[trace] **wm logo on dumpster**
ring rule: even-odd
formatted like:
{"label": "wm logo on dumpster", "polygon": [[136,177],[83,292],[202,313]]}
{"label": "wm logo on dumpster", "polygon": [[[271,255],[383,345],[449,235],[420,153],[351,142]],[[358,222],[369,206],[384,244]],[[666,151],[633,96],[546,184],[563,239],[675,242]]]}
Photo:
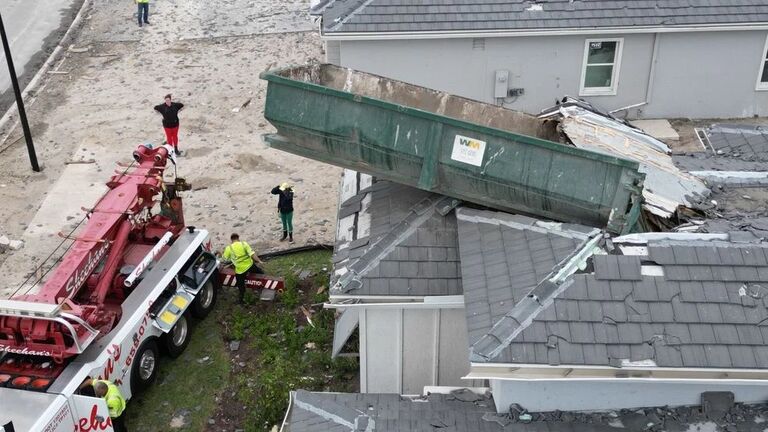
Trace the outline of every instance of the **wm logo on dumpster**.
{"label": "wm logo on dumpster", "polygon": [[486,142],[466,136],[456,135],[454,141],[451,157],[451,159],[476,166],[481,166],[486,146]]}

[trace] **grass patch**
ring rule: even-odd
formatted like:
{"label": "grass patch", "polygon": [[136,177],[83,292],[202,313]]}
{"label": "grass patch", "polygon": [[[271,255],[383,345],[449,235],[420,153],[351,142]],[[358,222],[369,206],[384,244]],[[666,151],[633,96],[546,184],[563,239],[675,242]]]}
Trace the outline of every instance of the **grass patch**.
{"label": "grass patch", "polygon": [[[328,299],[328,276],[331,266],[329,251],[312,251],[271,259],[265,265],[266,273],[284,277],[286,284],[285,291],[273,302],[261,302],[251,293],[246,294],[246,306],[236,305],[236,288],[226,288],[219,294],[219,302],[210,317],[194,326],[190,345],[181,357],[173,361],[163,358],[157,382],[146,392],[129,401],[126,413],[130,430],[163,431],[211,431],[243,429],[247,432],[266,431],[281,423],[287,408],[290,390],[357,392],[358,381],[358,360],[353,358],[330,359],[335,316],[333,310],[324,310],[318,305]],[[171,420],[183,415],[185,427],[171,428]],[[228,344],[231,340],[241,340],[239,350],[229,352]],[[312,312],[313,328],[301,310],[302,306]],[[303,271],[310,271],[310,276],[300,281],[298,275]],[[197,362],[207,356],[207,361]]]}
{"label": "grass patch", "polygon": [[[243,339],[258,355],[247,367],[248,373],[239,374],[235,381],[237,401],[246,406],[245,431],[269,431],[272,426],[281,422],[287,408],[289,392],[299,388],[318,391],[355,391],[357,384],[358,363],[356,359],[345,358],[332,360],[330,356],[333,336],[334,312],[315,307],[312,316],[313,326],[309,324],[300,308],[327,301],[328,274],[331,267],[329,251],[313,251],[273,259],[266,264],[266,271],[270,274],[282,276],[286,282],[285,291],[276,303],[260,304],[264,311],[255,313],[248,309],[238,308],[233,311],[228,337],[235,339]],[[301,282],[297,275],[302,271],[310,271],[311,276]]]}
{"label": "grass patch", "polygon": [[[204,320],[195,322],[192,332],[190,343],[184,353],[176,360],[161,356],[157,381],[146,391],[127,402],[126,420],[130,430],[145,431],[171,430],[171,422],[174,417],[183,420],[183,426],[172,429],[182,431],[201,431],[206,427],[208,419],[215,413],[217,406],[216,396],[227,384],[229,377],[229,357],[223,342],[220,321],[226,313],[225,309],[218,307]],[[198,361],[208,357],[206,361]]]}

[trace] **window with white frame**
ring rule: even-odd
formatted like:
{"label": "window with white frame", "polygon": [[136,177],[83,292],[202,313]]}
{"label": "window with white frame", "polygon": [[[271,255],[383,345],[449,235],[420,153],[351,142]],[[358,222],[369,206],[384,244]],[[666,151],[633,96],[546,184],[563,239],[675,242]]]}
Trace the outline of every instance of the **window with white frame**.
{"label": "window with white frame", "polygon": [[756,89],[759,90],[768,90],[768,36],[767,38],[762,53]]}
{"label": "window with white frame", "polygon": [[581,96],[600,95],[615,95],[618,83],[623,39],[619,38],[617,39],[587,39],[585,45],[580,94]]}

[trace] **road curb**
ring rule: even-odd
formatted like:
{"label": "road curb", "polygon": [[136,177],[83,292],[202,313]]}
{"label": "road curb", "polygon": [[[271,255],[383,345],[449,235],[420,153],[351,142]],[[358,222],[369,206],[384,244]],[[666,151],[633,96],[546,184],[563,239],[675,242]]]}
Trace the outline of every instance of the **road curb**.
{"label": "road curb", "polygon": [[[67,30],[52,53],[25,87],[22,92],[22,100],[27,103],[30,92],[34,91],[40,84],[44,76],[51,68],[61,54],[67,50],[63,47],[73,38],[73,29],[79,26],[83,19],[83,15],[93,1],[91,0],[84,0],[80,9]],[[13,104],[0,118],[0,132],[4,129],[17,111],[15,100]],[[0,146],[4,145],[7,140],[15,128],[14,124],[0,140]]]}

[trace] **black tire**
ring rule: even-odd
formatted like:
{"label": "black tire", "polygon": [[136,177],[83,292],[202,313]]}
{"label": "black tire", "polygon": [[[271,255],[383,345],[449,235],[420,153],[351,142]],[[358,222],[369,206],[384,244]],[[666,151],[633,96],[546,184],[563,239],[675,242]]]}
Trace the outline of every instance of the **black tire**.
{"label": "black tire", "polygon": [[169,332],[161,337],[161,342],[165,352],[168,356],[175,359],[182,354],[190,343],[191,335],[190,321],[187,313],[184,313]]}
{"label": "black tire", "polygon": [[220,286],[219,279],[219,275],[218,271],[214,271],[208,280],[200,290],[190,306],[191,314],[198,319],[203,319],[212,311],[216,303]]}
{"label": "black tire", "polygon": [[131,390],[134,395],[148,388],[155,380],[158,374],[159,358],[159,349],[155,338],[150,338],[143,342],[137,351],[131,369]]}

